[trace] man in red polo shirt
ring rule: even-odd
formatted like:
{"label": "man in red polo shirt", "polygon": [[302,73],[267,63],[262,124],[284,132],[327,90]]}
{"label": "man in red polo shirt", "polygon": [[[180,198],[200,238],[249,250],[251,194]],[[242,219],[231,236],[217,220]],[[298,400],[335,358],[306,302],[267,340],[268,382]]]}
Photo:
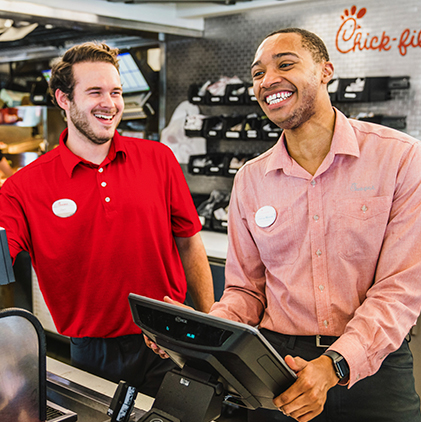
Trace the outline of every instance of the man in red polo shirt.
{"label": "man in red polo shirt", "polygon": [[70,49],[52,69],[50,88],[55,103],[66,112],[68,128],[62,133],[58,147],[24,168],[6,182],[0,193],[0,225],[6,228],[12,258],[24,249],[29,252],[46,302],[59,333],[71,337],[71,357],[74,365],[116,382],[123,379],[147,394],[154,395],[164,374],[173,364],[162,360],[147,348],[131,316],[127,298],[130,292],[161,299],[166,295],[183,302],[188,288],[197,309],[207,312],[213,303],[212,279],[205,251],[199,233],[201,226],[181,169],[170,150],[158,142],[122,137],[116,132],[124,107],[117,58],[118,51],[104,44],[86,43]]}

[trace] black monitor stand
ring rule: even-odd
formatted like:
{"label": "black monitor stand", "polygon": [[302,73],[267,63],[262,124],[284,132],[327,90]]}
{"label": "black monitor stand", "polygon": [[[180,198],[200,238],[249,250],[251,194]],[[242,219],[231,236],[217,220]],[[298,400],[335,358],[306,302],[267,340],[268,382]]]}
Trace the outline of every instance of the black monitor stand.
{"label": "black monitor stand", "polygon": [[139,422],[209,422],[220,416],[224,397],[224,388],[220,382],[213,382],[211,374],[186,366],[185,365],[181,371],[173,370],[166,374],[158,392],[152,408],[141,418]]}
{"label": "black monitor stand", "polygon": [[[288,366],[283,359],[257,329],[248,325],[228,320],[137,295],[130,294],[129,299],[134,321],[150,339],[169,355],[181,370],[167,373],[159,390],[152,410],[141,420],[145,422],[210,422],[221,414],[223,400],[253,410],[259,408],[276,409],[272,399],[285,391],[296,381],[297,376]],[[164,412],[165,419],[158,412]]]}

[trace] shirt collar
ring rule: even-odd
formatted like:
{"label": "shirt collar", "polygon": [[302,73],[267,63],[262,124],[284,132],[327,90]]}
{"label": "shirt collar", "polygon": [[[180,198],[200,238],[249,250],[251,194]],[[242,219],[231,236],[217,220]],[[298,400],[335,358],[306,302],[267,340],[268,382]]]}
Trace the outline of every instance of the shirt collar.
{"label": "shirt collar", "polygon": [[[334,109],[336,116],[334,131],[329,155],[333,157],[338,154],[349,155],[359,157],[360,153],[359,145],[353,128],[344,114],[335,108]],[[283,133],[274,148],[268,161],[266,169],[266,174],[273,170],[284,169],[287,174],[289,174],[293,164],[293,161],[288,152],[285,143],[285,137]]]}
{"label": "shirt collar", "polygon": [[[83,163],[88,163],[88,162],[70,151],[66,144],[68,133],[67,127],[61,134],[59,140],[60,155],[62,160],[63,165],[67,174],[71,177],[74,169],[78,164]],[[116,130],[113,138],[109,153],[103,163],[104,165],[112,161],[117,157],[120,152],[124,160],[126,156],[126,149],[122,138]]]}

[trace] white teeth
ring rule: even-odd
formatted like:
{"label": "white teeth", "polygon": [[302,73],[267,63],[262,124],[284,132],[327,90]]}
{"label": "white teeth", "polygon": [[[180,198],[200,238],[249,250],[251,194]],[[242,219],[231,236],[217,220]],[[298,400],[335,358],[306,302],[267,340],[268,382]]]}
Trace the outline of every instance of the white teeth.
{"label": "white teeth", "polygon": [[266,99],[267,104],[271,105],[276,104],[283,101],[288,98],[292,95],[292,92],[281,92],[283,93],[278,93],[267,96]]}
{"label": "white teeth", "polygon": [[109,120],[110,120],[114,117],[112,116],[110,116],[99,114],[95,114],[94,116],[98,118]]}

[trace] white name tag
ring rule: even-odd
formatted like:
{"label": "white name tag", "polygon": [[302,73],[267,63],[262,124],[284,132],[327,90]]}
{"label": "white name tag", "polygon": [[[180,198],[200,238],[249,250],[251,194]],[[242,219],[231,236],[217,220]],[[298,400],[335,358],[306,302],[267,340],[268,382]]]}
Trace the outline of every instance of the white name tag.
{"label": "white name tag", "polygon": [[66,218],[71,216],[74,215],[77,209],[77,205],[76,204],[73,200],[69,199],[62,199],[55,201],[52,206],[52,210],[55,215],[61,218]]}
{"label": "white name tag", "polygon": [[255,215],[255,221],[258,226],[262,228],[268,227],[272,225],[275,221],[277,216],[275,208],[271,206],[264,206],[257,211]]}

